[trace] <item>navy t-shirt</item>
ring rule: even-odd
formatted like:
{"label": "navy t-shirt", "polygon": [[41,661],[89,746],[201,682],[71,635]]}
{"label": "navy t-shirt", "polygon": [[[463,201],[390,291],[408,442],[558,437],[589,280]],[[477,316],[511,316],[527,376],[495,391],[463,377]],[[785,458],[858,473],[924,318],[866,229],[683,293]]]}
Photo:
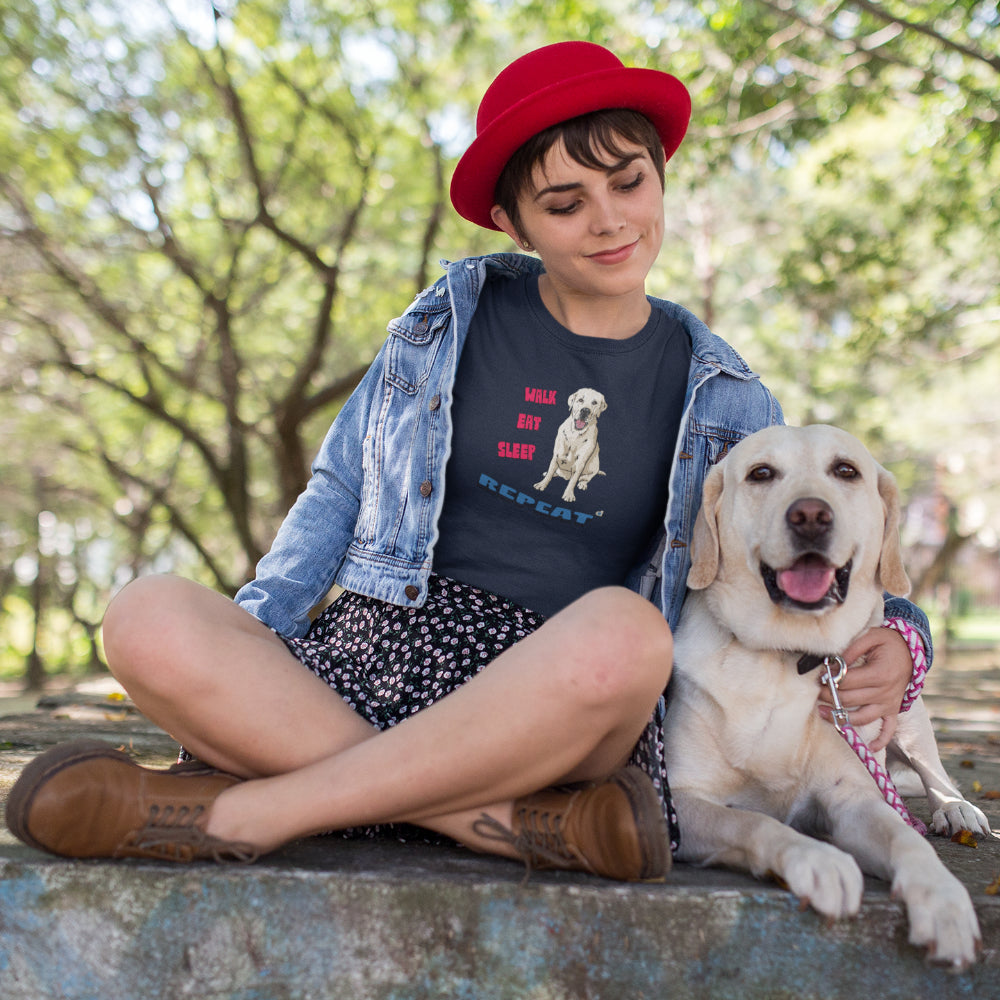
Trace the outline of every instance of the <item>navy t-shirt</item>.
{"label": "navy t-shirt", "polygon": [[541,302],[537,274],[486,284],[475,312],[459,364],[452,404],[453,437],[438,539],[433,556],[434,572],[493,592],[548,616],[597,586],[623,583],[662,523],[667,501],[669,472],[681,418],[691,354],[690,341],[682,326],[654,308],[644,329],[624,340],[578,336],[557,322]]}

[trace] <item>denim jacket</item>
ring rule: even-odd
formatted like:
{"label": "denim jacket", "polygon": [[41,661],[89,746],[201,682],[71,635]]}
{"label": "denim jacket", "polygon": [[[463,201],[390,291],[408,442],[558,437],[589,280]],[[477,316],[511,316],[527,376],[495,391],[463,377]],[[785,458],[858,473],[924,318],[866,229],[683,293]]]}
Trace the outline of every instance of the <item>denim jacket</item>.
{"label": "denim jacket", "polygon": [[[281,635],[301,637],[310,627],[310,612],[335,584],[398,605],[421,606],[427,593],[451,441],[450,402],[457,364],[484,282],[543,270],[539,260],[517,254],[497,254],[447,263],[445,276],[418,295],[403,315],[389,323],[389,336],[363,379],[334,421],[313,464],[311,479],[282,524],[271,548],[257,566],[256,578],[237,593],[235,601]],[[657,603],[673,629],[677,626],[690,565],[689,544],[707,470],[745,435],[783,420],[779,404],[737,353],[691,313],[672,302],[651,298],[651,304],[684,325],[693,347],[681,427],[673,459],[663,536],[628,577],[626,585]],[[909,602],[892,599],[891,613],[915,624],[931,657],[927,618]]]}

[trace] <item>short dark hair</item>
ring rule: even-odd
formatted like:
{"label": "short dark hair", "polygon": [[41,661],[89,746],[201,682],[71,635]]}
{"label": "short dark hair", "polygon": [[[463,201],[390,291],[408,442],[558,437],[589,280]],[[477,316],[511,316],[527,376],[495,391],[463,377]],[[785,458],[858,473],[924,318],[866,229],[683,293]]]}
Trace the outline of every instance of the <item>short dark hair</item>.
{"label": "short dark hair", "polygon": [[498,179],[494,194],[495,203],[504,209],[519,234],[521,223],[517,202],[519,195],[530,185],[535,168],[559,140],[563,142],[569,157],[584,166],[594,169],[607,169],[610,156],[613,161],[628,155],[621,145],[622,140],[645,148],[656,168],[662,189],[665,184],[665,155],[662,142],[653,124],[641,113],[629,109],[615,108],[595,111],[561,122],[538,133],[521,146],[509,159]]}

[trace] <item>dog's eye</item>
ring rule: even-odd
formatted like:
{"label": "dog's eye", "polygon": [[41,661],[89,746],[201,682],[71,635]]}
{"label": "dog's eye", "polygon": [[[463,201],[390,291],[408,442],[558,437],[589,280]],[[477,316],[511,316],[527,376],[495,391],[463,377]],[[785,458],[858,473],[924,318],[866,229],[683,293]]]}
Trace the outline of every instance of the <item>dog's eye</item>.
{"label": "dog's eye", "polygon": [[748,471],[746,479],[750,482],[766,482],[774,479],[776,474],[774,468],[766,464],[762,464],[753,467]]}
{"label": "dog's eye", "polygon": [[854,465],[845,461],[841,461],[834,464],[832,468],[833,475],[837,478],[845,480],[852,480],[860,477],[860,473]]}

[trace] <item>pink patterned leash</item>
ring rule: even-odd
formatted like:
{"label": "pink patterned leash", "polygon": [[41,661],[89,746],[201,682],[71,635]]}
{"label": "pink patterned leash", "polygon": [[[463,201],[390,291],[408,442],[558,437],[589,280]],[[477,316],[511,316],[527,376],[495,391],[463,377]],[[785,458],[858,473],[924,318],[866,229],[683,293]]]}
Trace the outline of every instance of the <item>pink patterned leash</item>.
{"label": "pink patterned leash", "polygon": [[928,670],[926,652],[923,641],[917,629],[902,618],[885,618],[882,623],[882,627],[893,629],[901,635],[907,644],[913,666],[911,679],[902,701],[900,711],[904,712],[909,710],[921,692]]}
{"label": "pink patterned leash", "polygon": [[[821,665],[825,668],[820,680],[829,687],[834,706],[832,714],[835,726],[870,774],[886,801],[910,826],[923,835],[928,832],[925,824],[911,814],[887,772],[879,763],[860,735],[849,722],[848,715],[839,698],[838,686],[847,671],[847,664],[841,656],[824,657]],[[837,666],[837,674],[833,674],[833,666]]]}

